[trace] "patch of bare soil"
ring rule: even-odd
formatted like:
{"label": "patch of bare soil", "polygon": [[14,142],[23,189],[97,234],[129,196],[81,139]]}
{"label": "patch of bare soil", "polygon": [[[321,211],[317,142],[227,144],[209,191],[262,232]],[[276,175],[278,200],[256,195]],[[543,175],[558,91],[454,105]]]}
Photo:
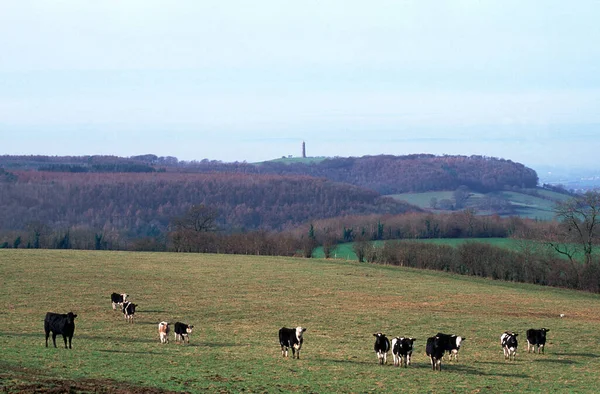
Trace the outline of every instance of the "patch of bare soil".
{"label": "patch of bare soil", "polygon": [[144,393],[153,394],[169,394],[178,392],[164,390],[152,387],[137,386],[108,379],[84,379],[80,380],[58,379],[45,376],[41,374],[35,374],[30,370],[10,367],[4,372],[0,372],[0,392],[5,393],[17,393],[30,394],[34,393],[55,394],[69,393],[78,394],[96,393],[105,394],[140,394]]}

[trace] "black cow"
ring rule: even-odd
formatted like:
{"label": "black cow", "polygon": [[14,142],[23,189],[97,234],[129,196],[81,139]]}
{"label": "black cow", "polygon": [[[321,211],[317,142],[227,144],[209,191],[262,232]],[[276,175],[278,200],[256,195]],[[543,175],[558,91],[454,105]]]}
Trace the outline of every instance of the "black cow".
{"label": "black cow", "polygon": [[288,349],[291,348],[293,356],[292,358],[295,358],[297,352],[297,357],[299,360],[300,352],[303,342],[303,334],[307,329],[299,326],[295,328],[288,328],[284,327],[280,328],[279,333],[279,340],[283,357],[288,357]]}
{"label": "black cow", "polygon": [[537,346],[538,353],[544,353],[544,349],[546,341],[546,333],[550,330],[545,328],[539,329],[529,329],[526,333],[528,346],[527,348],[528,354],[530,351],[530,347],[535,352],[535,346]]}
{"label": "black cow", "polygon": [[402,363],[406,367],[410,364],[415,338],[401,337],[397,337],[391,340],[392,355],[393,353],[394,366],[402,366]]}
{"label": "black cow", "polygon": [[436,370],[441,371],[441,362],[444,354],[448,345],[449,338],[444,336],[443,337],[437,336],[427,338],[426,349],[426,355],[430,357],[432,368],[432,370]]}
{"label": "black cow", "polygon": [[175,338],[176,343],[180,341],[185,344],[187,338],[187,343],[189,343],[189,334],[191,334],[192,333],[193,325],[188,325],[180,322],[176,322],[174,326]]}
{"label": "black cow", "polygon": [[437,337],[443,338],[443,342],[445,345],[445,350],[449,355],[449,360],[452,360],[452,356],[454,356],[454,360],[457,361],[457,356],[463,341],[467,338],[451,334],[437,333],[436,336]]}
{"label": "black cow", "polygon": [[122,308],[122,304],[127,301],[128,294],[122,293],[124,294],[113,293],[111,294],[111,298],[112,306],[113,310],[116,310],[117,305],[121,306]]}
{"label": "black cow", "polygon": [[70,312],[66,314],[60,314],[48,312],[45,317],[44,324],[46,343],[46,347],[48,347],[48,339],[51,331],[52,333],[52,338],[55,349],[56,347],[56,336],[60,333],[63,337],[66,349],[67,347],[67,337],[68,339],[68,348],[71,349],[71,343],[75,328],[74,321],[77,315]]}
{"label": "black cow", "polygon": [[374,350],[378,358],[379,364],[384,365],[387,361],[387,353],[390,349],[390,342],[386,335],[380,332],[372,335],[376,337],[376,339],[374,346]]}
{"label": "black cow", "polygon": [[122,307],[122,311],[124,315],[125,320],[131,323],[134,323],[134,319],[135,309],[138,305],[128,301],[127,301],[123,303]]}
{"label": "black cow", "polygon": [[508,331],[505,331],[500,338],[501,345],[504,353],[505,361],[507,358],[510,362],[511,358],[514,361],[516,358],[516,353],[518,345],[517,336],[519,334]]}

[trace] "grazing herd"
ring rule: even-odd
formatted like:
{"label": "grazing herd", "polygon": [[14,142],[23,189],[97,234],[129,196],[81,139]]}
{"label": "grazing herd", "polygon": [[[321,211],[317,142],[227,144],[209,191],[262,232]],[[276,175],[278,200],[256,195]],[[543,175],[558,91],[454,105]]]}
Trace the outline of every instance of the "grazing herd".
{"label": "grazing herd", "polygon": [[[394,337],[391,342],[384,333],[379,332],[372,334],[375,338],[374,348],[379,364],[387,364],[387,352],[392,351],[394,366],[406,367],[410,365],[416,339],[411,337]],[[447,353],[450,361],[458,361],[458,353],[466,337],[438,332],[435,336],[427,338],[425,352],[430,359],[432,370],[441,371],[441,362]],[[70,349],[75,327],[74,321],[77,315],[70,312],[66,314],[60,314],[49,312],[45,315],[44,324],[46,344],[48,348],[48,340],[51,332],[54,346],[56,348],[56,335],[62,335],[66,349]],[[303,334],[308,329],[299,326],[295,328],[283,327],[279,329],[279,340],[283,357],[288,357],[288,353],[291,348],[293,358],[300,359],[300,353],[303,343]],[[134,322],[135,309],[138,305],[128,300],[128,294],[111,293],[111,300],[113,311],[119,305],[126,321],[132,323]],[[551,331],[545,327],[540,329],[530,329],[526,331],[528,353],[532,350],[539,354],[544,352],[546,341],[546,333]],[[517,338],[518,334],[511,331],[505,331],[500,337],[500,342],[504,355],[505,360],[515,361],[518,343]],[[189,336],[193,330],[193,325],[176,322],[174,325],[175,343],[189,344]],[[167,345],[171,326],[168,321],[162,321],[158,324],[159,342]]]}
{"label": "grazing herd", "polygon": [[[48,348],[48,340],[51,332],[54,346],[56,349],[56,336],[60,334],[63,336],[65,347],[71,349],[71,344],[75,328],[74,319],[78,316],[71,312],[64,314],[60,314],[49,312],[45,315],[44,325],[46,344]],[[133,303],[128,300],[129,295],[125,293],[111,293],[112,310],[116,310],[119,306],[126,322],[134,323],[135,310],[138,305]],[[193,325],[188,325],[177,321],[174,326],[175,338],[175,342],[185,343],[189,344],[189,334],[192,334]],[[170,332],[170,323],[163,321],[158,324],[159,339],[160,343],[168,343],[168,336]]]}

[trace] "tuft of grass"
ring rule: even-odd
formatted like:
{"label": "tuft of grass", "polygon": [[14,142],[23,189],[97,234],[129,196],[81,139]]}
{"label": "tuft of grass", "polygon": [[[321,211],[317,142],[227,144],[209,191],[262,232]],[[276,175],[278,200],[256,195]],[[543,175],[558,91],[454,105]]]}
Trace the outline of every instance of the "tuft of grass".
{"label": "tuft of grass", "polygon": [[[600,297],[586,293],[401,268],[332,260],[220,255],[91,251],[19,250],[0,250],[0,299],[5,314],[0,322],[0,387],[11,392],[40,381],[49,385],[69,381],[108,387],[123,385],[133,392],[153,389],[194,392],[357,392],[377,391],[438,392],[462,391],[515,392],[595,392],[598,380]],[[381,330],[390,336],[409,335],[417,338],[413,365],[405,369],[378,365],[374,354],[372,333]],[[424,352],[425,339],[439,331],[467,336],[457,362],[443,362],[442,372],[432,372]],[[66,313],[71,310],[78,314],[72,350],[44,346],[43,319],[47,311]],[[301,360],[282,359],[276,332],[282,326],[307,326]],[[161,320],[186,322],[195,326],[189,345],[159,343],[157,325]],[[110,293],[127,292],[138,306],[135,324],[127,324],[120,313],[111,310]],[[527,328],[550,328],[546,355],[526,354],[525,333]],[[504,362],[498,338],[505,329],[521,333],[517,362]]]}

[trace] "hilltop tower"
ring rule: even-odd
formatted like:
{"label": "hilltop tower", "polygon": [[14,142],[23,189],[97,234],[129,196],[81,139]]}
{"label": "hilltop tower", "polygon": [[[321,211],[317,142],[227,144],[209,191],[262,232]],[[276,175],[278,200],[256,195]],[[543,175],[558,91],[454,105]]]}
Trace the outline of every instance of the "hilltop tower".
{"label": "hilltop tower", "polygon": [[303,140],[302,145],[302,158],[306,158],[306,150],[305,143]]}

